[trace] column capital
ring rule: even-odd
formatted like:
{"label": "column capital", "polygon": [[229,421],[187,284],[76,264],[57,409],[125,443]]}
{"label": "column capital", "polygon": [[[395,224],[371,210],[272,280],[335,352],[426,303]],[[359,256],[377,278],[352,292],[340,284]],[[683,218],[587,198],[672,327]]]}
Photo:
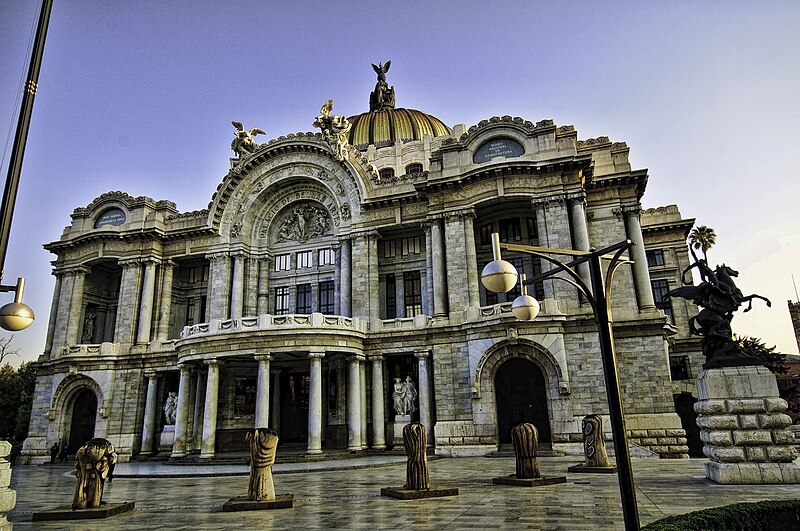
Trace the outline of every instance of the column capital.
{"label": "column capital", "polygon": [[222,360],[215,358],[214,359],[210,359],[204,360],[204,364],[210,367],[218,367],[224,364]]}
{"label": "column capital", "polygon": [[256,354],[254,357],[255,360],[260,362],[265,361],[270,361],[274,359],[274,357],[270,354]]}
{"label": "column capital", "polygon": [[558,203],[562,204],[566,202],[567,198],[565,194],[562,193],[553,195],[536,197],[531,198],[531,202],[534,207],[541,206],[545,206],[551,203]]}
{"label": "column capital", "polygon": [[361,362],[365,361],[366,357],[362,354],[351,354],[353,355],[349,358],[353,361],[357,362]]}
{"label": "column capital", "polygon": [[368,360],[371,361],[378,362],[382,362],[385,360],[386,356],[382,354],[378,354],[376,355],[372,355],[368,356]]}
{"label": "column capital", "polygon": [[573,203],[586,204],[586,192],[582,190],[578,192],[567,193],[566,198],[569,202]]}
{"label": "column capital", "polygon": [[325,357],[325,352],[323,351],[311,351],[308,353],[308,357],[313,360],[314,359],[321,359]]}
{"label": "column capital", "polygon": [[158,376],[158,372],[154,370],[145,370],[144,373],[145,377],[146,377],[151,380],[157,380]]}
{"label": "column capital", "polygon": [[80,274],[87,274],[92,270],[88,267],[83,265],[73,265],[75,266],[58,267],[54,269],[53,274],[56,275],[60,274],[63,275],[71,275],[76,276]]}
{"label": "column capital", "polygon": [[193,368],[193,364],[186,362],[184,363],[180,363],[179,362],[178,367],[181,373],[187,372],[191,372]]}
{"label": "column capital", "polygon": [[161,264],[162,268],[173,268],[178,265],[177,264],[174,260],[168,258],[162,259]]}
{"label": "column capital", "polygon": [[237,260],[241,259],[241,258],[245,257],[245,252],[242,250],[233,250],[235,251],[231,251],[227,254],[233,258]]}
{"label": "column capital", "polygon": [[641,215],[642,209],[640,205],[631,205],[629,206],[622,206],[621,211],[625,216],[629,216],[631,217],[635,215],[638,219]]}
{"label": "column capital", "polygon": [[414,356],[419,359],[427,359],[430,355],[430,351],[426,349],[427,350],[415,350],[414,352]]}
{"label": "column capital", "polygon": [[226,259],[228,258],[229,254],[226,250],[222,252],[215,252],[209,253],[205,255],[205,258],[211,261]]}

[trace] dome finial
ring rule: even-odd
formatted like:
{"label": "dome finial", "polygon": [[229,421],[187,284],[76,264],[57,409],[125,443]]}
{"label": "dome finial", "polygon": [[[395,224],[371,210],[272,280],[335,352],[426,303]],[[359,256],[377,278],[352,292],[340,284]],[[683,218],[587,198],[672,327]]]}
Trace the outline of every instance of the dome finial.
{"label": "dome finial", "polygon": [[386,81],[386,75],[392,62],[388,60],[385,64],[379,63],[378,65],[372,64],[373,68],[377,74],[377,82],[374,90],[370,95],[370,111],[385,109],[395,109],[395,94],[393,85],[390,87]]}

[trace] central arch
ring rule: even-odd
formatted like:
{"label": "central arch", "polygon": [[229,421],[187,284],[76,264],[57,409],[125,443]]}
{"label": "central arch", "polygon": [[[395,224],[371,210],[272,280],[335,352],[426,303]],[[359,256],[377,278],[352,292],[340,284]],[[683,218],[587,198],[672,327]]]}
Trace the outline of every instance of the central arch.
{"label": "central arch", "polygon": [[496,409],[499,444],[511,444],[511,429],[519,423],[531,423],[535,425],[538,431],[540,443],[551,443],[550,421],[548,413],[545,377],[541,369],[533,362],[525,358],[514,358],[506,360],[498,369],[494,379],[496,402]]}
{"label": "central arch", "polygon": [[68,453],[73,454],[87,442],[94,437],[98,403],[97,396],[90,388],[84,388],[76,394],[73,402],[68,440]]}

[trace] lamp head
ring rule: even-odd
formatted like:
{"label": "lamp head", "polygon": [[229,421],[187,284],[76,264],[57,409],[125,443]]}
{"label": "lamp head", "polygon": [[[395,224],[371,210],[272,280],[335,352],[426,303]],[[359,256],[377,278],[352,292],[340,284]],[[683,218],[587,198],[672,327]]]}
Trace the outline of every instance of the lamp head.
{"label": "lamp head", "polygon": [[512,304],[512,312],[519,320],[526,321],[530,321],[536,318],[540,311],[540,304],[535,298],[524,293],[515,299]]}
{"label": "lamp head", "polygon": [[0,327],[6,330],[13,332],[23,330],[32,324],[35,318],[33,310],[24,303],[14,302],[5,305],[0,308]]}
{"label": "lamp head", "polygon": [[515,286],[518,280],[518,273],[515,267],[510,263],[504,260],[500,259],[488,263],[484,268],[481,275],[481,281],[485,288],[491,292],[500,293],[508,292]]}

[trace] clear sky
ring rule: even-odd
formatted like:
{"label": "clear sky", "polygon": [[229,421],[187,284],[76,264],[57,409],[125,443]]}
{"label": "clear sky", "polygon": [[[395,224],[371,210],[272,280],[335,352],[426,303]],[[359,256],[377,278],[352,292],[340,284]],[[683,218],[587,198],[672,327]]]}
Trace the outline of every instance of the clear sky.
{"label": "clear sky", "polygon": [[[55,0],[11,235],[4,284],[27,276],[26,301],[37,314],[36,323],[13,339],[26,359],[35,359],[43,350],[54,281],[44,243],[58,239],[74,208],[84,206],[104,192],[115,190],[174,201],[182,212],[205,208],[228,169],[233,119],[266,130],[269,137],[313,129],[311,124],[326,99],[334,98],[334,114],[351,115],[366,111],[375,79],[370,63],[393,61],[387,80],[396,88],[398,106],[425,110],[447,123],[472,125],[497,114],[575,125],[580,139],[604,135],[629,144],[633,167],[650,169],[644,207],[678,203],[683,216],[714,228],[719,238],[709,257],[712,263],[724,262],[740,271],[739,285],[746,294],[755,292],[773,299],[772,309],[757,303],[753,311],[733,319],[736,333],[760,337],[783,353],[797,353],[786,301],[796,299],[791,274],[800,278],[800,239],[797,209],[800,188],[796,158],[800,147],[800,46],[797,36],[800,2],[564,2],[540,1],[263,2]],[[38,12],[37,0],[0,0],[0,125],[9,136],[2,167],[5,178],[19,103],[15,101],[28,65],[28,48]]]}

